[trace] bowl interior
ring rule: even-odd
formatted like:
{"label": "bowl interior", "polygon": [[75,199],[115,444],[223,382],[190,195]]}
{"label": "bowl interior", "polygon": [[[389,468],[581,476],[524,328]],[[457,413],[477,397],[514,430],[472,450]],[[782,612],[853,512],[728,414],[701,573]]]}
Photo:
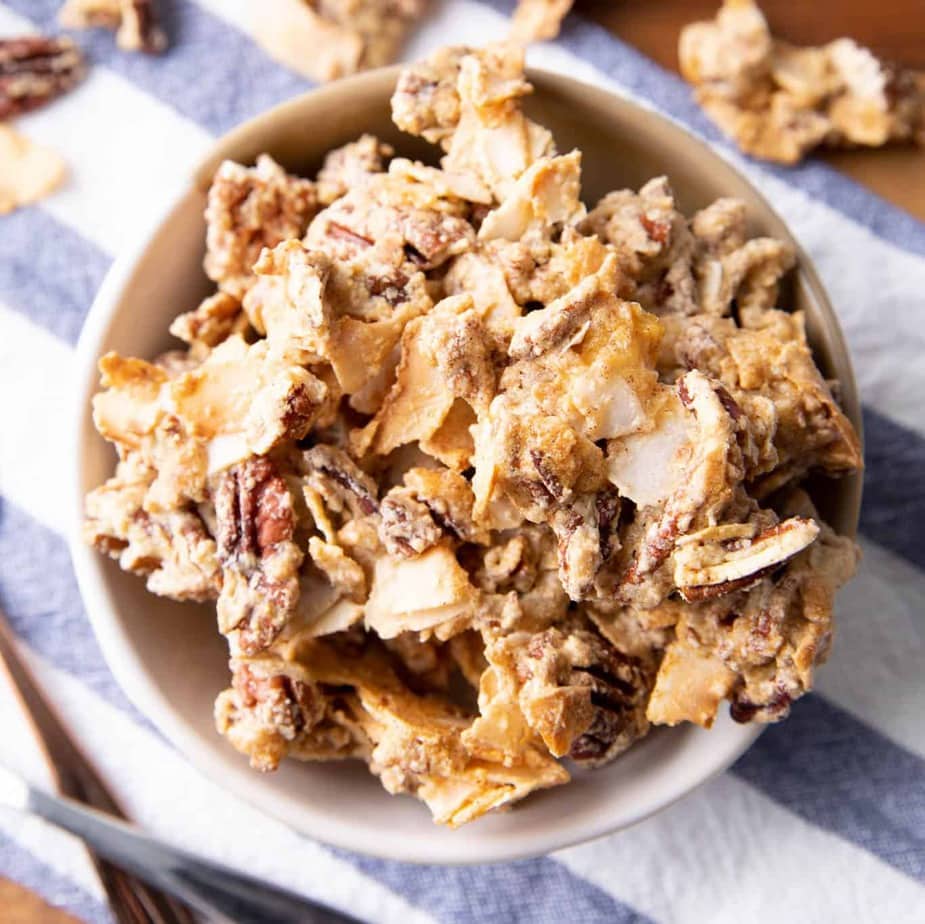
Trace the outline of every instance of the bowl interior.
{"label": "bowl interior", "polygon": [[[688,727],[657,731],[612,766],[578,774],[570,785],[534,796],[510,812],[486,818],[453,833],[432,824],[425,808],[408,797],[389,798],[361,764],[287,764],[271,776],[258,775],[212,728],[212,702],[227,683],[226,651],[211,608],[182,605],[149,595],[141,582],[74,540],[72,551],[87,609],[113,671],[135,703],[212,779],[314,838],[366,853],[419,862],[486,862],[542,853],[623,827],[668,804],[731,763],[757,736],[756,728],[734,725],[725,714],[710,732]],[[242,126],[221,140],[183,195],[145,241],[118,260],[95,303],[79,346],[81,378],[77,429],[77,500],[112,473],[113,451],[93,430],[88,402],[97,385],[96,360],[107,349],[148,358],[171,345],[167,324],[176,314],[194,306],[210,289],[202,271],[205,191],[214,168],[225,156],[248,163],[265,150],[294,172],[313,173],[327,150],[369,131],[392,143],[400,154],[436,162],[434,148],[400,134],[390,122],[388,100],[398,71],[391,69],[367,74],[300,97]],[[527,106],[532,116],[553,130],[560,150],[582,149],[585,199],[590,203],[610,189],[639,185],[657,174],[668,173],[683,211],[689,213],[726,194],[746,201],[753,231],[792,240],[780,218],[729,164],[673,123],[628,101],[560,76],[535,71],[531,76],[538,90]],[[799,268],[784,295],[792,307],[806,311],[810,335],[824,374],[840,379],[844,406],[856,425],[860,425],[855,388],[845,344],[819,282],[802,253]],[[858,478],[820,486],[817,496],[827,518],[844,533],[855,531],[860,495]]]}

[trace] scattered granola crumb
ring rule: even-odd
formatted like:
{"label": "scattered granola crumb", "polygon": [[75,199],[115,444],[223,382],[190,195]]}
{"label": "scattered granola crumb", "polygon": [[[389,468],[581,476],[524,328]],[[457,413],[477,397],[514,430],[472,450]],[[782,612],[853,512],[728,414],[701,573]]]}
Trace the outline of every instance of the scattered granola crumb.
{"label": "scattered granola crumb", "polygon": [[510,34],[511,40],[524,44],[535,41],[549,40],[555,38],[559,33],[562,22],[573,5],[574,0],[519,0],[512,20]]}
{"label": "scattered granola crumb", "polygon": [[266,0],[253,6],[253,32],[259,43],[277,60],[312,80],[327,81],[392,62],[412,25],[423,16],[428,0],[323,0],[317,3],[306,0]]}
{"label": "scattered granola crumb", "polygon": [[160,54],[167,49],[167,37],[159,22],[156,0],[66,0],[59,13],[59,21],[63,27],[74,29],[105,28],[115,32],[118,47],[128,51],[139,51],[149,54]]}
{"label": "scattered granola crumb", "polygon": [[7,125],[0,123],[0,214],[6,214],[17,208],[34,203],[53,192],[63,181],[67,172],[66,164],[60,156],[49,148],[36,144]]}

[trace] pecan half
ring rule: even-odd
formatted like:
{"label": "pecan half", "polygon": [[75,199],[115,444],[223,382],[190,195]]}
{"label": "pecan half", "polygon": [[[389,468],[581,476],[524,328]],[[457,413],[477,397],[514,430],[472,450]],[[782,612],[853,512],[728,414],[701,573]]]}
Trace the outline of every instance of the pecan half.
{"label": "pecan half", "polygon": [[0,120],[25,113],[43,106],[74,87],[84,76],[86,68],[81,52],[71,39],[37,36],[25,36],[0,40]]}
{"label": "pecan half", "polygon": [[297,574],[303,555],[293,542],[294,518],[292,499],[285,481],[272,461],[265,457],[254,457],[222,473],[214,492],[219,557],[223,566],[223,585],[218,604],[219,629],[233,639],[238,649],[245,654],[254,654],[266,648],[281,631],[296,607],[299,591]]}

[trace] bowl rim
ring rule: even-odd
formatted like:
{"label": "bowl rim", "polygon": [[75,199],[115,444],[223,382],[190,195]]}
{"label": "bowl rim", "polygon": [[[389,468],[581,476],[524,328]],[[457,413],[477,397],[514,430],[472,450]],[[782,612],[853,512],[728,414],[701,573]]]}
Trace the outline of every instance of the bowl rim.
{"label": "bowl rim", "polygon": [[[207,182],[222,152],[256,129],[260,123],[300,109],[308,98],[340,95],[395,80],[403,65],[395,65],[359,74],[303,93],[264,111],[214,140],[208,151],[177,184],[176,190],[117,255],[96,295],[81,330],[76,349],[76,386],[68,444],[75,463],[71,471],[67,539],[83,605],[109,668],[132,704],[155,724],[198,772],[211,781],[222,780],[223,760],[175,710],[149,675],[141,654],[134,649],[109,593],[102,557],[84,543],[81,533],[84,506],[85,428],[90,399],[98,389],[97,363],[110,326],[127,285],[155,235],[171,218],[192,190]],[[737,742],[712,763],[708,772],[684,781],[670,796],[644,800],[617,820],[603,814],[564,835],[556,825],[520,845],[505,841],[487,847],[475,856],[462,840],[457,848],[433,852],[432,845],[415,847],[413,833],[386,839],[371,832],[359,838],[355,829],[342,828],[318,815],[316,828],[310,831],[293,823],[271,797],[243,791],[233,780],[223,781],[220,788],[270,816],[323,843],[370,856],[397,861],[435,865],[469,865],[525,859],[590,841],[629,827],[670,806],[721,773],[744,754],[762,732],[763,725],[738,726]],[[759,204],[788,228],[787,224],[755,186],[722,151],[704,141],[668,115],[613,90],[546,69],[527,68],[527,76],[540,92],[547,81],[566,85],[578,94],[617,100],[670,127],[684,143],[717,160],[747,185]],[[829,335],[849,374],[842,384],[842,406],[863,439],[855,378],[842,328],[813,265],[789,229],[787,235],[796,250],[797,266],[829,329]],[[860,506],[860,485],[848,499],[852,502],[852,522],[856,525]]]}

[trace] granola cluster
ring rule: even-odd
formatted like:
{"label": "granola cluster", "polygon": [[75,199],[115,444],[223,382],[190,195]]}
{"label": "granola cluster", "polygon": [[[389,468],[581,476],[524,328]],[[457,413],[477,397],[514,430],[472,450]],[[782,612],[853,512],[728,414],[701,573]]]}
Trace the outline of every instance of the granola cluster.
{"label": "granola cluster", "polygon": [[878,146],[894,142],[925,141],[925,85],[914,73],[883,62],[849,38],[840,38],[820,47],[798,47],[772,37],[766,21],[754,0],[725,0],[714,21],[692,23],[681,32],[679,50],[681,73],[696,89],[696,97],[708,115],[745,152],[756,157],[787,164],[796,163],[815,147]]}
{"label": "granola cluster", "polygon": [[329,81],[367,69],[383,66],[394,61],[408,33],[424,15],[429,5],[428,0],[266,0],[253,6],[251,20],[254,36],[271,55],[294,70],[315,81]]}
{"label": "granola cluster", "polygon": [[226,162],[217,171],[208,197],[205,269],[218,291],[170,326],[184,346],[150,362],[108,353],[100,362],[103,389],[94,400],[95,426],[119,451],[116,474],[87,498],[86,538],[159,593],[181,600],[213,600],[230,652],[231,683],[215,704],[217,728],[260,770],[273,770],[282,759],[363,759],[389,792],[416,794],[439,822],[457,826],[542,788],[567,782],[570,766],[596,767],[614,759],[659,724],[711,724],[723,699],[737,721],[777,721],[806,690],[831,641],[833,595],[855,568],[856,547],[821,521],[801,485],[807,475],[838,476],[861,466],[858,438],[812,359],[801,315],[776,308],[780,281],[795,261],[787,243],[749,235],[743,203],[723,198],[688,219],[679,211],[666,178],[609,193],[589,211],[581,200],[581,153],[558,153],[550,132],[524,115],[523,52],[514,47],[447,48],[401,74],[391,103],[397,125],[440,146],[441,167],[408,161],[369,135],[330,153],[315,181],[290,175],[266,154],[252,168]]}
{"label": "granola cluster", "polygon": [[512,19],[510,38],[514,41],[527,43],[534,41],[554,39],[559,33],[562,22],[574,4],[574,0],[519,0]]}
{"label": "granola cluster", "polygon": [[59,11],[58,20],[63,27],[70,29],[86,29],[103,28],[115,33],[117,47],[127,51],[137,51],[149,54],[161,54],[167,47],[167,36],[160,24],[157,0],[66,0]]}

